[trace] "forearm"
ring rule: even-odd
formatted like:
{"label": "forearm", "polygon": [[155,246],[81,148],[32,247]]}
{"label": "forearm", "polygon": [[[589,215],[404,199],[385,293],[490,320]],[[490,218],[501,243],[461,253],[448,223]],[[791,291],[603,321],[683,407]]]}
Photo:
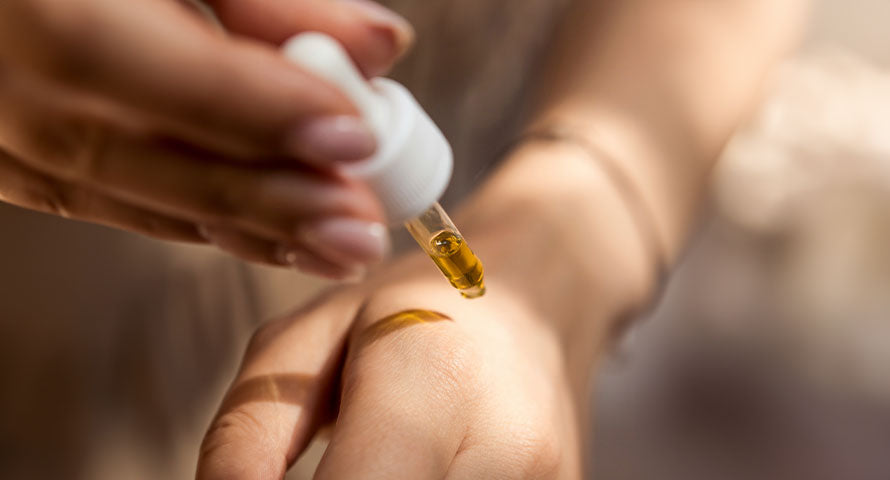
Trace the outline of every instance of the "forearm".
{"label": "forearm", "polygon": [[[637,311],[652,295],[658,260],[640,230],[639,221],[651,221],[665,261],[672,261],[689,230],[711,165],[734,129],[756,102],[764,75],[794,42],[802,3],[795,0],[777,8],[768,0],[705,2],[686,0],[628,0],[600,6],[579,2],[568,15],[556,38],[551,59],[539,84],[542,94],[532,127],[556,124],[569,127],[595,144],[602,153],[590,155],[573,145],[557,142],[525,142],[508,157],[502,166],[465,207],[460,224],[485,264],[492,288],[510,288],[537,311],[539,318],[556,328],[581,386],[586,377],[584,373],[619,321]],[[606,161],[620,169],[640,195],[639,206],[651,212],[647,219],[636,218],[626,194],[603,165]]]}
{"label": "forearm", "polygon": [[552,52],[540,82],[540,99],[534,123],[566,125],[589,138],[633,181],[652,217],[667,261],[676,255],[688,231],[709,170],[728,138],[756,101],[764,75],[796,41],[806,0],[727,0],[715,3],[692,0],[628,0],[617,2],[578,0],[568,11],[554,41]]}

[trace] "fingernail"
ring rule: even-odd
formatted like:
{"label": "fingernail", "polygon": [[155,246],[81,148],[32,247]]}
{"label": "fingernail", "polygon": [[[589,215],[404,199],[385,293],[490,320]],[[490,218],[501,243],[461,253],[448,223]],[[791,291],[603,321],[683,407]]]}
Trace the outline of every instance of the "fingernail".
{"label": "fingernail", "polygon": [[391,10],[371,0],[340,0],[355,7],[365,18],[369,22],[373,25],[380,27],[390,32],[388,41],[390,41],[395,52],[398,56],[405,52],[412,42],[414,37],[414,30],[410,23],[403,17]]}
{"label": "fingernail", "polygon": [[329,166],[331,162],[345,162],[361,160],[372,156],[376,149],[376,139],[366,123],[358,117],[344,115],[317,118],[311,119],[299,125],[288,134],[285,140],[285,148],[291,154],[310,163],[321,166]]}
{"label": "fingernail", "polygon": [[347,218],[335,218],[307,227],[301,231],[300,236],[307,246],[333,261],[341,264],[370,263],[375,263],[384,259],[389,249],[389,238],[386,226],[380,223],[375,223]]}

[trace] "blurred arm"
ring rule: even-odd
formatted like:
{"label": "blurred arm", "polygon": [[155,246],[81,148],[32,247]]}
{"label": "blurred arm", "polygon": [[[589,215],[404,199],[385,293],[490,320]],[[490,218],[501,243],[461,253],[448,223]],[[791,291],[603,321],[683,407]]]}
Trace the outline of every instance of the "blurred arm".
{"label": "blurred arm", "polygon": [[796,43],[807,0],[718,0],[638,0],[604,1],[578,0],[570,7],[557,34],[540,83],[542,93],[534,123],[567,125],[586,137],[616,161],[636,187],[656,223],[655,228],[669,260],[675,257],[689,228],[709,170],[735,128],[755,104],[764,75]]}

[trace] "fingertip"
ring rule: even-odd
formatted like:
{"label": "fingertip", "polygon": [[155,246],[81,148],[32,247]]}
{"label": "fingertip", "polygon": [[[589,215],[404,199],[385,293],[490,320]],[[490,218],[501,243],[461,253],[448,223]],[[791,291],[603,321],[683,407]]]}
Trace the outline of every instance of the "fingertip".
{"label": "fingertip", "polygon": [[405,18],[391,10],[371,0],[339,0],[342,4],[356,14],[365,25],[365,41],[357,41],[347,42],[346,46],[365,75],[370,77],[383,75],[388,72],[394,63],[410,49],[415,37],[415,32],[411,25]]}
{"label": "fingertip", "polygon": [[372,264],[381,262],[388,254],[390,247],[389,232],[385,225],[377,222],[368,222],[346,217],[333,217],[307,225],[300,230],[300,236],[303,243],[328,258],[342,264],[356,263],[361,264]]}
{"label": "fingertip", "polygon": [[337,38],[345,47],[364,74],[368,76],[382,75],[410,48],[414,38],[414,30],[408,21],[398,14],[375,2],[368,0],[305,0],[297,2],[277,0],[208,0],[219,19],[230,31],[259,40],[279,45],[295,34],[306,31],[319,31]]}
{"label": "fingertip", "polygon": [[376,138],[366,123],[358,117],[347,115],[338,115],[313,118],[301,122],[290,130],[285,136],[284,147],[286,152],[312,165],[323,168],[329,167],[334,163],[348,163],[363,160],[373,155],[377,147]]}

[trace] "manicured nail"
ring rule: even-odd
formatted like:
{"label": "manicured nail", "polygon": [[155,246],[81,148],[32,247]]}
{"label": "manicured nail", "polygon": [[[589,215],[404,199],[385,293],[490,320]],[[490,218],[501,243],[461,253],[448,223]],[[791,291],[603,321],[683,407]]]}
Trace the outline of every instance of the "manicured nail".
{"label": "manicured nail", "polygon": [[307,246],[330,260],[344,265],[376,263],[384,259],[389,249],[389,239],[387,227],[380,223],[374,223],[348,218],[333,218],[304,228],[300,233],[301,238]]}
{"label": "manicured nail", "polygon": [[347,162],[361,160],[372,156],[376,149],[376,140],[372,132],[365,122],[357,117],[345,115],[315,118],[305,121],[292,130],[285,139],[285,147],[288,152],[300,159],[319,166],[330,166],[330,162]]}
{"label": "manicured nail", "polygon": [[362,14],[369,23],[385,30],[388,34],[387,41],[391,43],[391,48],[390,53],[394,53],[397,57],[406,51],[413,41],[414,35],[414,30],[410,23],[403,17],[372,0],[340,0],[349,4]]}

